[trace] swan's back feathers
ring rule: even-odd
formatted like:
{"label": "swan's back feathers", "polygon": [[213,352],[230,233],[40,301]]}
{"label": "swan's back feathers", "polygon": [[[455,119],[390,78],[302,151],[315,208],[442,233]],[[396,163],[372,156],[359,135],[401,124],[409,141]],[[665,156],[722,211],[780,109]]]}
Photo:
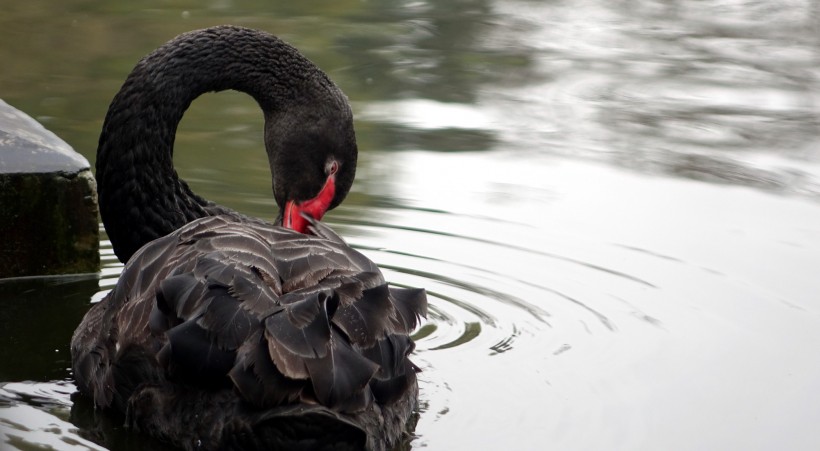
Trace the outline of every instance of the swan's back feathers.
{"label": "swan's back feathers", "polygon": [[319,404],[340,412],[359,412],[374,403],[389,404],[415,388],[415,366],[407,359],[414,346],[407,334],[415,328],[419,316],[427,316],[424,291],[389,287],[376,266],[321,223],[312,223],[312,237],[264,223],[224,215],[200,219],[142,248],[127,265],[116,288],[89,313],[73,338],[75,376],[82,390],[93,393],[97,404],[106,406],[118,399],[126,399],[135,387],[119,387],[124,374],[135,369],[116,367],[126,353],[138,350],[149,356],[141,364],[151,368],[148,380],[166,379],[180,385],[207,388],[232,387],[246,403],[259,408],[272,408],[293,403]]}

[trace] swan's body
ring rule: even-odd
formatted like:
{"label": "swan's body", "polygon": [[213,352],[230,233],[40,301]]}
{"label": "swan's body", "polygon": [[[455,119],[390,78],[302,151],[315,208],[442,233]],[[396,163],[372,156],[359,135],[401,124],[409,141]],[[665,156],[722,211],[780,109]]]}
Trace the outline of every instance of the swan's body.
{"label": "swan's body", "polygon": [[[72,338],[73,371],[79,390],[93,399],[95,405],[125,414],[126,425],[187,449],[387,449],[398,442],[417,402],[416,367],[406,358],[414,346],[408,335],[427,311],[424,290],[389,288],[375,264],[351,248],[325,226],[313,220],[342,201],[352,182],[356,153],[349,107],[341,92],[320,71],[296,51],[269,34],[235,27],[219,27],[181,35],[141,61],[112,103],[101,135],[97,166],[102,217],[117,255],[128,262],[115,288],[88,312]],[[172,138],[183,111],[202,91],[236,88],[252,94],[266,113],[266,143],[274,179],[274,193],[286,224],[310,234],[249,218],[195,196],[177,177],[171,162]]]}

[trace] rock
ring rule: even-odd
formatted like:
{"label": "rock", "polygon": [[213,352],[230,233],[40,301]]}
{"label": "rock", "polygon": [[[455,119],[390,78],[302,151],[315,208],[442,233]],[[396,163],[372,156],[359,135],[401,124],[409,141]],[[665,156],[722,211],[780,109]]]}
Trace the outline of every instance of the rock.
{"label": "rock", "polygon": [[96,272],[99,268],[99,233],[96,185],[87,160],[73,150],[70,146],[29,116],[0,100],[0,278],[26,276]]}

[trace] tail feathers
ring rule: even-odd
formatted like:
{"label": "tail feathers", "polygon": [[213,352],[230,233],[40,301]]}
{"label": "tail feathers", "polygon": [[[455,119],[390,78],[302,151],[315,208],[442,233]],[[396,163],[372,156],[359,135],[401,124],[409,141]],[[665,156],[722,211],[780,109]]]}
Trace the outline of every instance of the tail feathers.
{"label": "tail feathers", "polygon": [[415,384],[417,367],[407,358],[414,348],[412,340],[406,335],[392,334],[379,341],[376,345],[368,349],[363,350],[363,354],[369,359],[379,364],[379,370],[369,384],[370,388],[378,402],[382,404],[391,404],[404,395],[408,388]]}
{"label": "tail feathers", "polygon": [[285,376],[296,379],[305,379],[309,377],[306,362],[311,359],[321,358],[327,355],[331,336],[327,303],[328,299],[325,295],[316,294],[286,305],[282,310],[266,318],[264,322],[264,335],[268,345],[269,356],[277,367]]}
{"label": "tail feathers", "polygon": [[274,406],[296,402],[302,397],[305,386],[305,381],[285,377],[273,362],[268,352],[268,345],[261,332],[254,334],[239,350],[236,363],[230,371],[229,376],[236,389],[247,402],[259,408],[267,406]]}
{"label": "tail feathers", "polygon": [[427,318],[427,298],[425,289],[413,288],[404,288],[390,287],[390,297],[395,309],[395,315],[393,319],[393,325],[396,331],[408,334],[413,331],[418,324],[420,317]]}
{"label": "tail feathers", "polygon": [[393,307],[388,296],[387,284],[383,284],[363,291],[358,299],[353,302],[343,303],[333,317],[332,322],[344,332],[352,343],[364,347],[370,347],[383,337],[390,323],[390,316],[393,311]]}
{"label": "tail feathers", "polygon": [[[327,241],[313,241],[313,245],[305,246],[301,235],[288,234],[273,245],[274,258],[267,265],[247,266],[231,258],[220,258],[219,252],[237,252],[235,239],[230,250],[214,250],[183,262],[158,284],[148,320],[151,334],[162,338],[156,358],[170,381],[212,388],[233,385],[246,401],[262,409],[297,401],[315,403],[344,412],[360,411],[374,401],[384,404],[392,403],[416,383],[415,366],[407,359],[414,346],[408,335],[428,312],[425,290],[389,287],[373,263],[350,249],[336,235],[327,235]],[[345,266],[361,257],[362,265]],[[325,226],[316,224],[320,233]]]}
{"label": "tail feathers", "polygon": [[335,339],[330,342],[330,351],[325,357],[305,360],[305,364],[311,379],[313,390],[319,402],[326,406],[355,411],[365,407],[370,400],[369,394],[363,392],[370,380],[379,368],[378,364],[366,358],[358,352],[345,339]]}

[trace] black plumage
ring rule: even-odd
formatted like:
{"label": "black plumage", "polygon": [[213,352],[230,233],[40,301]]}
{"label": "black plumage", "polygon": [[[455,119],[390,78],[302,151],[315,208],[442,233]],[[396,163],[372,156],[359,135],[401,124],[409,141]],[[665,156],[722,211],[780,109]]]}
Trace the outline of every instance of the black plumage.
{"label": "black plumage", "polygon": [[253,95],[265,112],[267,148],[274,180],[274,195],[278,204],[312,198],[330,180],[337,188],[328,208],[338,205],[349,190],[355,170],[356,152],[351,113],[345,97],[326,76],[293,48],[267,33],[236,27],[217,27],[183,34],[140,61],[112,103],[101,134],[97,166],[102,217],[117,255],[127,263],[117,284],[103,300],[91,308],[73,335],[71,346],[74,375],[79,391],[91,398],[96,406],[125,414],[125,425],[187,449],[387,449],[399,441],[417,403],[416,367],[407,359],[414,346],[409,336],[427,307],[423,290],[389,287],[375,263],[351,248],[328,227],[308,217],[308,235],[242,215],[198,197],[177,177],[171,162],[173,135],[183,112],[194,98],[207,90],[238,89]]}

